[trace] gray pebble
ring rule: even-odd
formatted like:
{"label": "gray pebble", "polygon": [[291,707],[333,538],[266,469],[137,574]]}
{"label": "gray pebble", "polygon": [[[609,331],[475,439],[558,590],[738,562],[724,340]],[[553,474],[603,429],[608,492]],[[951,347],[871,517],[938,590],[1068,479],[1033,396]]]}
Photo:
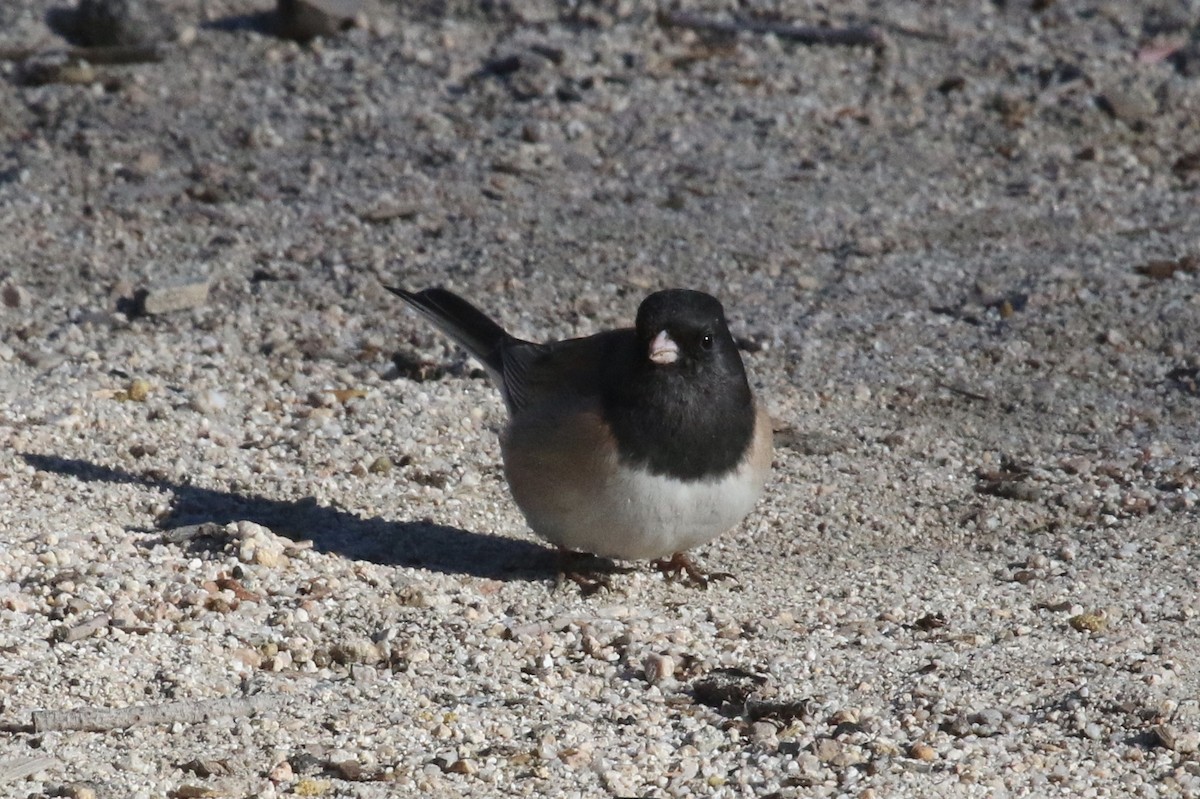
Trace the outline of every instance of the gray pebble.
{"label": "gray pebble", "polygon": [[362,13],[363,5],[359,0],[277,0],[276,15],[277,32],[281,37],[305,42],[317,37],[329,37],[342,32],[353,26],[358,15]]}
{"label": "gray pebble", "polygon": [[210,285],[208,278],[188,278],[181,280],[147,287],[137,291],[138,305],[141,312],[150,315],[164,314],[201,306],[207,303]]}
{"label": "gray pebble", "polygon": [[76,36],[87,45],[108,47],[121,46],[142,46],[172,40],[179,34],[174,18],[158,0],[81,0],[74,16],[73,22]]}

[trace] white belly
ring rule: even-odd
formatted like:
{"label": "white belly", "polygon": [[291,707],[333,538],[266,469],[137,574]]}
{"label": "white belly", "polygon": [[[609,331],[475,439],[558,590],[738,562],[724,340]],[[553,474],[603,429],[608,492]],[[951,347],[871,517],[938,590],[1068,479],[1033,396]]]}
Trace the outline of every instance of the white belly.
{"label": "white belly", "polygon": [[538,518],[538,509],[530,508],[526,512],[531,527],[552,542],[568,548],[620,559],[645,559],[666,557],[705,543],[738,524],[753,508],[763,483],[754,479],[747,468],[721,479],[686,482],[622,466],[591,501],[580,502],[554,518]]}
{"label": "white belly", "polygon": [[741,463],[725,477],[686,481],[651,473],[640,467],[620,463],[603,425],[529,423],[525,417],[512,424],[502,439],[506,474],[514,497],[533,531],[549,542],[565,548],[617,559],[654,559],[667,557],[707,542],[737,525],[752,509],[767,478],[771,459],[770,417],[759,412],[754,443]]}

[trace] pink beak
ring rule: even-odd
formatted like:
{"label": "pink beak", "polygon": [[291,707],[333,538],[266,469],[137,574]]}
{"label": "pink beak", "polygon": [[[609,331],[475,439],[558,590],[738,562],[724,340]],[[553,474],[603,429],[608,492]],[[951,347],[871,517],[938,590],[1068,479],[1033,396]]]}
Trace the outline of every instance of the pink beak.
{"label": "pink beak", "polygon": [[658,333],[651,343],[649,351],[649,358],[653,363],[664,365],[673,363],[678,359],[679,353],[678,346],[665,330]]}

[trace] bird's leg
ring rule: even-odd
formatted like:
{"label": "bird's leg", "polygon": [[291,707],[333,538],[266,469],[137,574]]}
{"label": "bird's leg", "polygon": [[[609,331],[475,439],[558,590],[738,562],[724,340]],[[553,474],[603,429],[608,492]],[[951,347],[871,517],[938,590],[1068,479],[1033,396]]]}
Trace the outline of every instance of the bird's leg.
{"label": "bird's leg", "polygon": [[698,587],[706,588],[710,582],[725,579],[735,579],[733,574],[726,572],[720,572],[706,573],[695,564],[684,552],[674,553],[671,557],[653,561],[653,565],[661,571],[667,580],[675,581],[688,582]]}
{"label": "bird's leg", "polygon": [[575,583],[583,596],[590,596],[602,590],[612,589],[608,575],[599,574],[594,571],[588,572],[580,568],[582,561],[591,559],[591,556],[559,546],[558,550],[557,585],[569,581]]}

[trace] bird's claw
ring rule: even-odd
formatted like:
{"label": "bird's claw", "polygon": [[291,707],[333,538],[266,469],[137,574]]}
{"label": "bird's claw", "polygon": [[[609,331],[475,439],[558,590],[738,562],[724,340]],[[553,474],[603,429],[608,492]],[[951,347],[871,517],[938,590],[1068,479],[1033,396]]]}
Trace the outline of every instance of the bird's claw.
{"label": "bird's claw", "polygon": [[702,570],[684,553],[676,553],[670,557],[653,561],[653,565],[662,573],[667,580],[685,582],[700,588],[707,588],[711,582],[727,579],[736,579],[733,574],[726,572],[717,572],[707,573]]}

